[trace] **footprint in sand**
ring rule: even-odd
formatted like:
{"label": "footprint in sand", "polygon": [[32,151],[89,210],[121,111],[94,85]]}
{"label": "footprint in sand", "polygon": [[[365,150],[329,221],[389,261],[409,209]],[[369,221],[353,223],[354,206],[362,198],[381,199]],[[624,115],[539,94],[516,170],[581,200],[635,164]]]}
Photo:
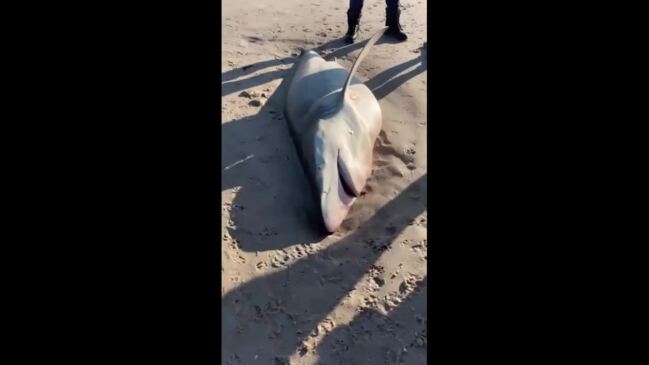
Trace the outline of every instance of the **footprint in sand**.
{"label": "footprint in sand", "polygon": [[269,265],[264,261],[259,261],[255,266],[257,270],[264,270]]}

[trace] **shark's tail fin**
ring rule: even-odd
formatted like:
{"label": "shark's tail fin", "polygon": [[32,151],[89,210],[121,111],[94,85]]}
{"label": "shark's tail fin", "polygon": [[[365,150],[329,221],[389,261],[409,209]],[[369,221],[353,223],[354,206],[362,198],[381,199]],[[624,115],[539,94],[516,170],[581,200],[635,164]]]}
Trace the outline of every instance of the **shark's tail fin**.
{"label": "shark's tail fin", "polygon": [[384,27],[373,35],[367,42],[367,43],[364,47],[355,61],[348,75],[345,83],[343,89],[342,94],[343,98],[345,97],[347,90],[356,71],[362,61],[369,52],[370,49],[378,40],[385,32],[389,27]]}

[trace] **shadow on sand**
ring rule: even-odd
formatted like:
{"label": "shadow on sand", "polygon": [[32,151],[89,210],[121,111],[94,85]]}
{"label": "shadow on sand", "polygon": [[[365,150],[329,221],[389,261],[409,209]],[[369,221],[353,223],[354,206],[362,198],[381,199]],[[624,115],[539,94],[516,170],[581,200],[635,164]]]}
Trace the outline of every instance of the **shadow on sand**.
{"label": "shadow on sand", "polygon": [[[245,363],[287,363],[285,359],[297,350],[300,342],[328,315],[355,286],[384,252],[391,249],[391,245],[398,235],[427,209],[427,174],[411,184],[397,196],[388,202],[354,232],[318,252],[285,262],[285,268],[245,283],[226,294],[222,299],[222,362]],[[333,332],[328,343],[348,332],[342,329],[342,333]],[[362,323],[366,320],[361,317],[357,320]],[[324,346],[323,351],[329,351]]]}
{"label": "shadow on sand", "polygon": [[[368,88],[370,88],[378,100],[383,98],[407,81],[413,78],[427,70],[427,60],[426,51],[423,49],[419,56],[403,63],[392,67],[373,77],[365,83]],[[407,72],[403,73],[402,72],[416,65],[419,66]]]}
{"label": "shadow on sand", "polygon": [[427,364],[427,276],[418,283],[417,288],[395,309],[385,315],[375,310],[362,311],[347,325],[336,327],[333,332],[328,334],[318,348],[319,364],[389,364],[422,365]]}

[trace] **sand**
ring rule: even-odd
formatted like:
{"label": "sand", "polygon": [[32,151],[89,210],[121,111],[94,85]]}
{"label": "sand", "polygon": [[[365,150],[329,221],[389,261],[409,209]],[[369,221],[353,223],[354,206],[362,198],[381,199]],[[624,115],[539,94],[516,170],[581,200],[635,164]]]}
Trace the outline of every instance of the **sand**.
{"label": "sand", "polygon": [[374,168],[363,195],[356,201],[340,231],[326,238],[313,228],[314,203],[283,115],[283,105],[287,85],[285,78],[301,48],[314,49],[327,58],[349,68],[367,38],[384,25],[385,1],[366,0],[358,43],[349,46],[340,39],[346,30],[347,0],[315,1],[287,0],[227,1],[223,1],[222,77],[222,330],[222,363],[230,364],[425,364],[427,343],[426,323],[427,239],[426,82],[426,1],[402,0],[402,25],[409,38],[406,43],[379,42],[359,68],[357,76],[373,90],[383,110],[383,127],[374,151]]}

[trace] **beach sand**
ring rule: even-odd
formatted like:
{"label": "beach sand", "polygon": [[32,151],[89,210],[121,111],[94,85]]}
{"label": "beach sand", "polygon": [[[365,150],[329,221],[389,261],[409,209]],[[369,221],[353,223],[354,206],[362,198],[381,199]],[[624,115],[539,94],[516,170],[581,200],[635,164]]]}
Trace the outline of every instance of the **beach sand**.
{"label": "beach sand", "polygon": [[333,235],[324,236],[313,227],[314,202],[309,190],[309,183],[302,169],[283,114],[288,72],[301,48],[312,49],[349,69],[366,40],[385,24],[385,1],[365,0],[359,40],[348,46],[341,39],[346,30],[347,0],[313,1],[287,0],[227,1],[223,1],[222,49],[222,313],[222,363],[227,364],[426,364],[427,223],[426,96],[427,83],[426,50],[426,1],[402,0],[401,24],[410,38],[405,43],[379,42],[360,66],[356,76],[374,92],[383,110],[383,128],[374,150],[374,168],[363,195],[356,201],[341,229]]}

